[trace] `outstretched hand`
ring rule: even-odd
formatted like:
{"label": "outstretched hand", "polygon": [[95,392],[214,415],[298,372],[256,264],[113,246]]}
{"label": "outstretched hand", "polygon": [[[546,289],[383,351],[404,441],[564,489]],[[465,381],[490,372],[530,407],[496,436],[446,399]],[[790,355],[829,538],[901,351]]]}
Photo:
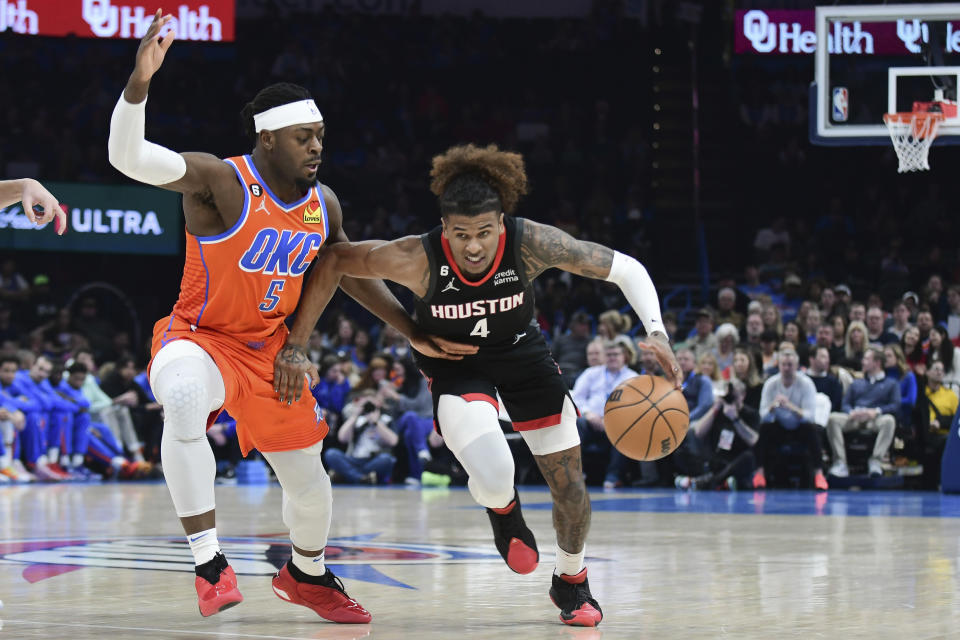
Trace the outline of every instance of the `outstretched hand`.
{"label": "outstretched hand", "polygon": [[476,345],[472,345],[456,342],[435,336],[418,333],[411,337],[410,341],[413,348],[420,353],[429,357],[452,360],[460,360],[466,355],[471,355],[477,352],[478,348]]}
{"label": "outstretched hand", "polygon": [[66,230],[66,215],[56,198],[36,180],[29,179],[23,181],[23,189],[21,195],[21,200],[24,212],[30,222],[39,226],[54,221],[55,229],[58,235],[62,235]]}
{"label": "outstretched hand", "polygon": [[653,352],[666,378],[673,383],[675,388],[679,390],[682,389],[682,379],[681,370],[669,342],[664,334],[656,332],[648,336],[646,340],[637,344],[639,348]]}
{"label": "outstretched hand", "polygon": [[277,355],[274,362],[274,389],[281,403],[285,402],[289,405],[300,400],[304,386],[304,379],[307,378],[308,383],[311,388],[316,385],[320,378],[318,369],[310,360],[304,347],[287,343]]}
{"label": "outstretched hand", "polygon": [[145,35],[141,41],[136,57],[136,64],[134,73],[140,80],[147,81],[152,77],[161,66],[167,51],[175,38],[174,30],[169,30],[163,36],[158,38],[158,34],[164,26],[172,20],[173,16],[169,14],[164,16],[161,9],[158,9]]}

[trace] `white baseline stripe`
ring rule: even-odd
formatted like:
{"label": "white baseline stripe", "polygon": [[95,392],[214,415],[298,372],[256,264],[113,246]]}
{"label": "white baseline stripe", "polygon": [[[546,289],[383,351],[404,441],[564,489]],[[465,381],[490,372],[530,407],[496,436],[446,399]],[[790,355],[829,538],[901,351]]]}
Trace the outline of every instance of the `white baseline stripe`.
{"label": "white baseline stripe", "polygon": [[20,620],[5,618],[3,624],[19,624],[28,625],[105,629],[132,631],[146,631],[170,634],[181,634],[236,637],[275,640],[303,640],[307,636],[282,636],[238,633],[231,631],[224,631],[220,632],[212,631],[184,630],[165,628],[110,626],[98,624],[58,623],[45,620],[41,621]]}

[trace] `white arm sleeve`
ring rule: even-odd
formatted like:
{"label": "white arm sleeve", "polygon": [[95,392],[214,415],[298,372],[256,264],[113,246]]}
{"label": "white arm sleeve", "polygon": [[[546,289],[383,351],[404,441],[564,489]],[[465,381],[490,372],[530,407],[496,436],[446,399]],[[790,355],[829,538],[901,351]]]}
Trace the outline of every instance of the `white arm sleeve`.
{"label": "white arm sleeve", "polygon": [[632,307],[639,317],[648,335],[658,330],[667,336],[662,320],[658,295],[646,269],[642,264],[633,258],[615,250],[610,272],[605,281],[617,284]]}
{"label": "white arm sleeve", "polygon": [[112,114],[108,144],[108,155],[110,163],[118,170],[134,180],[153,185],[161,185],[173,182],[183,177],[186,172],[186,162],[180,154],[145,140],[145,108],[146,100],[138,104],[130,104],[122,94]]}

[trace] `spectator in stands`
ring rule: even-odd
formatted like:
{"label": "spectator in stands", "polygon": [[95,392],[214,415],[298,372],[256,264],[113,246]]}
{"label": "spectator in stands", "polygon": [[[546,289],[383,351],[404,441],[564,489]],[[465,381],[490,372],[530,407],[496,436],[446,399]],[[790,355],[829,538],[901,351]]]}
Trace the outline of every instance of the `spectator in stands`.
{"label": "spectator in stands", "polygon": [[381,387],[379,394],[384,410],[388,411],[396,427],[396,432],[404,443],[407,453],[408,468],[405,483],[416,486],[420,483],[425,464],[431,461],[433,457],[430,450],[429,437],[434,428],[432,396],[427,381],[412,360],[401,360],[399,364],[403,369],[403,382],[398,390],[389,385]]}
{"label": "spectator in stands", "polygon": [[[926,306],[930,311],[934,319],[938,321],[945,320],[949,312],[948,302],[945,293],[942,279],[940,275],[935,273],[930,275],[922,293],[921,306]],[[920,333],[923,334],[922,328]]]}
{"label": "spectator in stands", "polygon": [[615,309],[611,309],[601,313],[598,319],[597,332],[598,336],[606,340],[614,340],[618,335],[625,334],[630,330],[632,323],[630,317]]}
{"label": "spectator in stands", "polygon": [[26,412],[35,408],[35,404],[22,391],[16,379],[20,361],[14,356],[8,355],[0,355],[0,405],[3,409],[6,417],[0,420],[0,440],[3,446],[3,452],[0,456],[0,474],[16,482],[31,482],[37,478],[27,471],[20,460],[21,448],[19,435],[24,431],[26,424]]}
{"label": "spectator in stands", "polygon": [[783,326],[779,310],[773,303],[765,303],[761,313],[765,330],[774,331],[776,335],[781,336],[783,332]]}
{"label": "spectator in stands", "polygon": [[763,381],[757,369],[755,356],[749,349],[742,347],[737,347],[734,352],[733,363],[729,369],[724,371],[724,379],[738,379],[744,386],[744,404],[758,411],[760,403]]}
{"label": "spectator in stands", "polygon": [[696,420],[706,413],[713,404],[713,392],[710,380],[700,375],[696,370],[696,361],[693,351],[688,348],[681,348],[676,351],[676,356],[683,378],[683,388],[682,392],[687,402],[690,413],[690,421]]}
{"label": "spectator in stands", "polygon": [[755,352],[761,351],[761,338],[764,328],[762,317],[760,313],[749,313],[745,322],[744,337],[743,344]]}
{"label": "spectator in stands", "polygon": [[397,434],[390,428],[391,417],[382,412],[376,392],[368,390],[356,395],[352,402],[356,407],[339,428],[337,436],[339,442],[346,445],[346,451],[334,448],[325,450],[324,455],[333,483],[339,480],[351,484],[374,484],[390,482],[393,468],[397,459],[389,452],[399,441]]}
{"label": "spectator in stands", "polygon": [[773,289],[767,284],[760,281],[759,275],[759,271],[756,266],[750,265],[745,270],[745,282],[737,288],[751,300],[755,300],[761,296],[768,296],[773,293]]}
{"label": "spectator in stands", "polygon": [[383,353],[393,358],[394,362],[405,359],[412,359],[411,347],[409,342],[396,328],[388,324],[384,324],[380,332],[379,345],[378,352]]}
{"label": "spectator in stands", "polygon": [[135,380],[137,369],[133,358],[126,358],[118,361],[112,371],[103,375],[100,386],[104,392],[118,403],[128,407],[140,442],[147,451],[158,452],[163,425],[162,420],[161,405],[149,397],[146,392]]}
{"label": "spectator in stands", "polygon": [[718,292],[717,303],[717,311],[715,319],[717,323],[730,323],[738,330],[743,327],[744,316],[736,310],[736,293],[734,289],[730,287],[724,287]]}
{"label": "spectator in stands", "polygon": [[557,337],[554,341],[551,349],[568,387],[572,387],[580,373],[587,368],[586,348],[591,339],[590,330],[590,316],[582,311],[573,314],[570,320],[568,332]]}
{"label": "spectator in stands", "polygon": [[845,284],[839,284],[834,287],[835,301],[834,309],[831,312],[831,316],[838,313],[845,317],[851,305],[851,299],[852,293],[850,287]]}
{"label": "spectator in stands", "polygon": [[354,339],[357,328],[356,322],[342,315],[337,321],[336,326],[336,332],[333,336],[329,336],[325,346],[338,355],[341,353],[347,354],[349,349],[354,343]]}
{"label": "spectator in stands", "polygon": [[867,331],[865,324],[859,321],[852,321],[848,327],[845,341],[844,354],[844,359],[839,363],[844,367],[853,371],[860,371],[862,363],[863,355],[868,346],[866,339]]}
{"label": "spectator in stands", "polygon": [[929,367],[926,378],[925,393],[929,408],[929,429],[924,438],[924,448],[925,454],[922,462],[924,470],[924,488],[935,489],[939,483],[942,455],[952,422],[958,408],[958,397],[956,392],[943,386],[943,362],[937,361]]}
{"label": "spectator in stands", "polygon": [[797,441],[804,446],[805,466],[812,470],[814,488],[825,491],[828,487],[821,468],[822,451],[816,426],[813,422],[815,410],[816,387],[810,379],[798,370],[799,360],[793,343],[783,342],[778,347],[778,371],[765,382],[762,391],[760,409],[760,437],[755,447],[758,466],[753,479],[753,488],[764,488],[767,482],[764,466],[774,460],[777,451],[788,441]]}
{"label": "spectator in stands", "polygon": [[22,275],[18,271],[15,260],[11,257],[7,257],[0,265],[0,301],[4,301],[11,304],[17,304],[25,302],[29,298],[30,288],[27,279]]}
{"label": "spectator in stands", "polygon": [[759,229],[756,234],[753,245],[761,259],[771,252],[775,245],[782,245],[789,248],[791,241],[790,234],[786,226],[786,221],[784,217],[778,217],[774,219],[769,227]]}
{"label": "spectator in stands", "polygon": [[804,301],[802,290],[803,281],[798,275],[791,273],[784,278],[784,294],[779,306],[783,319],[788,320],[795,320],[799,312]]}
{"label": "spectator in stands", "polygon": [[332,431],[340,424],[342,412],[351,390],[350,384],[343,372],[342,366],[336,355],[330,354],[325,356],[321,364],[320,375],[320,380],[311,388],[311,392],[320,407],[324,410],[326,419]]}
{"label": "spectator in stands", "polygon": [[627,366],[627,362],[633,354],[634,347],[629,337],[620,336],[605,343],[605,364],[589,367],[583,371],[574,384],[571,395],[581,414],[577,421],[577,425],[581,440],[581,445],[587,453],[598,453],[609,457],[604,482],[604,488],[613,488],[623,485],[622,471],[626,461],[624,456],[610,446],[603,425],[603,414],[606,401],[611,392],[621,383],[639,374]]}
{"label": "spectator in stands", "polygon": [[871,346],[882,347],[888,344],[899,343],[899,337],[889,332],[884,329],[884,315],[882,309],[875,307],[871,307],[866,313],[867,343]]}
{"label": "spectator in stands", "polygon": [[878,433],[872,454],[868,461],[868,470],[871,476],[883,475],[882,461],[892,443],[896,426],[896,417],[901,409],[900,387],[898,381],[886,377],[883,370],[883,351],[870,347],[863,353],[862,360],[863,378],[854,380],[845,393],[841,412],[831,413],[827,427],[827,432],[834,461],[829,473],[837,477],[846,477],[850,474],[847,466],[844,436],[845,431],[864,428]]}
{"label": "spectator in stands", "polygon": [[705,352],[699,358],[697,362],[697,370],[700,375],[709,380],[713,393],[714,397],[723,396],[726,391],[726,384],[720,375],[720,371],[716,356],[711,352]]}
{"label": "spectator in stands", "polygon": [[820,328],[823,324],[823,319],[820,310],[816,305],[811,305],[807,311],[802,323],[802,333],[807,344],[810,345],[817,343],[817,335]]}
{"label": "spectator in stands", "polygon": [[927,371],[933,362],[942,362],[944,370],[943,384],[949,387],[960,385],[960,348],[954,346],[950,340],[947,331],[943,326],[937,325],[930,332],[930,346],[927,357]]}
{"label": "spectator in stands", "polygon": [[597,336],[588,343],[586,349],[586,358],[588,367],[602,366],[605,362],[605,339]]}
{"label": "spectator in stands", "polygon": [[831,363],[838,362],[842,360],[845,354],[844,347],[835,345],[833,323],[827,322],[820,325],[818,329],[815,343],[811,348],[811,356],[813,347],[823,347],[828,349]]}
{"label": "spectator in stands", "polygon": [[919,338],[926,354],[929,350],[930,333],[934,325],[933,315],[929,309],[923,307],[917,314],[916,325],[919,331]]}
{"label": "spectator in stands", "polygon": [[894,306],[892,315],[893,321],[891,325],[887,327],[887,331],[897,337],[898,341],[902,340],[903,335],[907,328],[911,326],[909,321],[910,319],[910,312],[906,304],[901,301]]}
{"label": "spectator in stands", "polygon": [[716,353],[717,367],[720,372],[732,366],[734,350],[739,341],[739,332],[736,326],[732,323],[724,323],[719,326],[715,333],[717,339],[718,345]]}
{"label": "spectator in stands", "polygon": [[668,336],[676,336],[678,331],[677,314],[671,311],[667,311],[663,313],[662,318],[665,330]]}
{"label": "spectator in stands", "polygon": [[838,412],[842,410],[843,388],[839,379],[830,372],[830,355],[828,347],[816,346],[810,349],[809,366],[806,372],[809,378],[813,381],[818,393],[823,393],[831,400],[831,411]]}
{"label": "spectator in stands", "polygon": [[698,310],[694,329],[684,342],[679,347],[691,349],[697,359],[706,352],[716,353],[718,344],[717,336],[713,334],[714,322],[714,315],[712,310],[706,307]]}
{"label": "spectator in stands", "polygon": [[790,320],[784,324],[784,331],[782,339],[792,343],[795,347],[802,362],[806,362],[808,355],[808,345],[801,327],[796,321]]}
{"label": "spectator in stands", "polygon": [[923,350],[920,340],[920,336],[919,329],[915,326],[911,326],[906,329],[901,339],[901,349],[903,350],[908,366],[919,376],[925,375],[926,371],[926,355]]}
{"label": "spectator in stands", "polygon": [[854,301],[849,306],[847,319],[851,324],[855,322],[865,323],[866,317],[866,307],[863,302]]}
{"label": "spectator in stands", "polygon": [[314,329],[309,338],[306,351],[309,358],[312,363],[319,367],[328,351],[323,345],[324,340],[323,335],[318,329]]}
{"label": "spectator in stands", "polygon": [[824,318],[828,318],[835,313],[834,309],[836,302],[836,296],[833,288],[829,287],[824,287],[821,291],[819,301],[820,299],[820,307],[819,307]]}
{"label": "spectator in stands", "polygon": [[899,423],[905,427],[912,427],[913,411],[917,401],[918,392],[917,377],[907,364],[906,359],[899,344],[888,344],[883,348],[884,360],[884,373],[890,378],[898,381],[900,389],[900,410],[897,416]]}
{"label": "spectator in stands", "polygon": [[780,340],[780,335],[774,331],[766,328],[761,335],[761,345],[760,360],[762,375],[766,378],[774,372],[778,365],[778,358],[777,345]]}
{"label": "spectator in stands", "polygon": [[954,284],[947,288],[947,294],[948,311],[945,323],[949,338],[953,342],[955,346],[960,346],[960,285]]}
{"label": "spectator in stands", "polygon": [[920,309],[919,298],[918,294],[913,291],[906,291],[900,300],[907,306],[909,313],[909,317],[915,319]]}
{"label": "spectator in stands", "polygon": [[695,440],[700,456],[685,461],[688,470],[698,475],[677,475],[674,486],[681,489],[709,490],[721,487],[731,489],[742,488],[752,488],[752,478],[756,465],[752,449],[758,439],[759,416],[758,411],[744,403],[746,389],[740,380],[733,380],[725,395],[717,397],[712,407],[698,420],[691,424],[686,438]]}
{"label": "spectator in stands", "polygon": [[134,462],[144,462],[143,444],[136,430],[130,408],[136,405],[139,397],[136,391],[131,389],[111,398],[100,386],[96,376],[98,371],[92,350],[86,349],[75,350],[73,362],[68,362],[68,366],[74,362],[82,364],[88,372],[83,382],[81,389],[86,399],[90,404],[90,415],[93,422],[105,424],[116,440],[122,444]]}

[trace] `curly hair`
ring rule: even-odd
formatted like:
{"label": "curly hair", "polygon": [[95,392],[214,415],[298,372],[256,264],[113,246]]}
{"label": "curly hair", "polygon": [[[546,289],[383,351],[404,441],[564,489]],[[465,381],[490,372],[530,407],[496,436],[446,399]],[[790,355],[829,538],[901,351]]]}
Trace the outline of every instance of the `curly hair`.
{"label": "curly hair", "polygon": [[254,115],[261,113],[278,106],[311,98],[310,92],[302,86],[285,82],[270,85],[261,90],[252,101],[246,104],[241,111],[241,120],[245,134],[256,142],[257,134],[255,130]]}
{"label": "curly hair", "polygon": [[523,158],[519,153],[500,151],[495,144],[482,148],[470,144],[453,147],[432,159],[431,190],[439,199],[442,216],[457,214],[470,216],[494,210],[512,213],[517,205],[519,198],[527,192],[527,179]]}

